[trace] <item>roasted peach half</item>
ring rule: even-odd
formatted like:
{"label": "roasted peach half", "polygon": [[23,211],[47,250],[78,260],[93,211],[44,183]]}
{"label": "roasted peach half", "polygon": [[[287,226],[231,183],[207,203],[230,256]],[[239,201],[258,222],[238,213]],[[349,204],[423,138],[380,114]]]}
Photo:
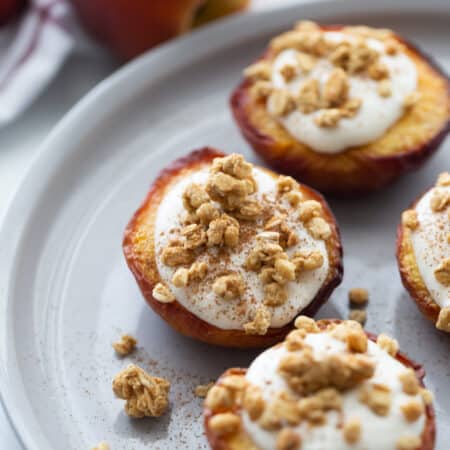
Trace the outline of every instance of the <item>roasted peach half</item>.
{"label": "roasted peach half", "polygon": [[403,284],[423,314],[435,324],[437,328],[450,333],[450,173],[442,173],[434,186],[416,200],[411,207],[403,212],[401,222],[398,227],[397,240],[397,259],[401,277]]}
{"label": "roasted peach half", "polygon": [[259,450],[263,449],[283,450],[353,448],[396,450],[433,450],[435,445],[435,416],[432,404],[432,394],[423,387],[424,368],[398,351],[398,343],[385,335],[375,336],[366,332],[354,321],[321,320],[316,323],[310,319],[300,316],[298,321],[299,329],[292,331],[283,342],[265,351],[254,360],[248,369],[235,368],[227,370],[209,391],[204,404],[204,426],[211,450]]}
{"label": "roasted peach half", "polygon": [[[244,137],[256,152],[272,167],[281,173],[287,174],[325,193],[343,196],[359,195],[382,188],[406,172],[417,169],[434,153],[449,131],[450,121],[450,86],[448,78],[430,58],[400,36],[388,30],[380,30],[364,27],[324,26],[302,21],[296,28],[273,39],[261,59],[244,71],[244,79],[233,92],[230,101],[234,118]],[[341,42],[342,36],[351,36],[352,41]]]}
{"label": "roasted peach half", "polygon": [[212,148],[202,148],[176,161],[163,171],[153,183],[145,200],[126,228],[123,244],[125,258],[147,302],[169,325],[182,334],[212,344],[240,348],[263,347],[279,341],[292,329],[294,319],[299,313],[311,315],[325,302],[342,279],[342,248],[337,224],[326,202],[320,194],[292,179],[246,162],[240,154],[226,155]]}

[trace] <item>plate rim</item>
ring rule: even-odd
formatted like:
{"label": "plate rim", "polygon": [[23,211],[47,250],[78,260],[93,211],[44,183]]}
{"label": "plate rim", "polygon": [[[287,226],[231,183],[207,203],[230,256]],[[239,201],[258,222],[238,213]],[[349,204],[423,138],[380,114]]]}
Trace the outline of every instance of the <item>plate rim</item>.
{"label": "plate rim", "polygon": [[[24,176],[10,199],[0,227],[0,268],[0,366],[0,400],[3,405],[7,419],[24,449],[33,450],[44,450],[50,448],[48,440],[32,414],[32,424],[24,420],[20,406],[25,406],[28,401],[14,350],[14,336],[13,323],[7,320],[12,306],[9,291],[15,275],[15,258],[21,243],[24,226],[33,209],[29,204],[30,197],[38,198],[47,180],[57,167],[57,165],[72,153],[60,150],[70,133],[85,135],[104,119],[110,112],[119,109],[125,99],[133,96],[158,77],[153,74],[146,77],[153,64],[164,62],[169,74],[182,65],[220,50],[241,40],[249,39],[262,31],[262,23],[276,23],[290,20],[301,12],[306,17],[322,17],[330,18],[334,15],[356,12],[361,15],[381,12],[388,14],[407,12],[411,15],[423,13],[434,14],[441,12],[450,14],[450,3],[446,0],[410,0],[404,3],[393,5],[391,0],[380,0],[376,3],[370,0],[303,0],[297,3],[260,11],[253,11],[224,19],[157,47],[123,66],[104,79],[78,101],[54,127],[37,151],[27,169]],[[177,62],[170,61],[171,55],[178,58]],[[32,428],[38,433],[33,435]],[[130,83],[134,78],[138,82]],[[98,117],[92,121],[92,115]],[[215,36],[212,42],[210,36]],[[16,226],[22,222],[22,227]]]}

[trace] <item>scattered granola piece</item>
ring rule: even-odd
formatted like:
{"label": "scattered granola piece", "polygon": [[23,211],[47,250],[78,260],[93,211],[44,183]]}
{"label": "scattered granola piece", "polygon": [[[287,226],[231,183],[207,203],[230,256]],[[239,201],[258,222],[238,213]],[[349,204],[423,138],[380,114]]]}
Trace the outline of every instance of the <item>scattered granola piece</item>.
{"label": "scattered granola piece", "polygon": [[348,100],[342,105],[340,109],[341,115],[344,118],[351,118],[355,116],[358,112],[362,104],[362,100],[359,98],[353,98]]}
{"label": "scattered granola piece", "polygon": [[287,301],[288,296],[285,288],[281,285],[275,282],[264,285],[264,305],[274,307],[282,305]]}
{"label": "scattered granola piece", "polygon": [[414,422],[419,419],[419,417],[423,414],[424,410],[424,407],[422,402],[415,401],[412,400],[407,403],[401,406],[401,410],[405,418],[408,422]]}
{"label": "scattered granola piece", "polygon": [[297,56],[297,61],[300,68],[304,73],[309,73],[314,67],[316,62],[314,57],[305,53],[298,53]]}
{"label": "scattered granola piece", "polygon": [[403,436],[397,440],[396,446],[396,450],[415,450],[420,447],[422,442],[420,438],[416,436]]}
{"label": "scattered granola piece", "polygon": [[331,228],[327,221],[326,221],[321,217],[315,217],[307,222],[306,227],[309,232],[313,238],[317,239],[321,239],[325,240],[329,238],[331,234]]}
{"label": "scattered granola piece", "polygon": [[410,368],[407,369],[398,376],[402,385],[403,392],[409,395],[416,395],[419,391],[420,386],[414,370]]}
{"label": "scattered granola piece", "polygon": [[299,91],[297,98],[297,105],[300,111],[305,114],[309,114],[319,109],[321,104],[320,97],[320,88],[318,80],[314,79],[309,79],[303,83]]}
{"label": "scattered granola piece", "polygon": [[171,291],[170,291],[168,287],[161,283],[157,283],[155,287],[153,288],[152,295],[154,299],[162,303],[170,303],[176,300],[175,299],[175,298]]}
{"label": "scattered granola piece", "polygon": [[405,210],[402,214],[402,224],[406,227],[412,230],[416,230],[418,228],[419,224],[417,213],[414,209],[408,209],[410,210]]}
{"label": "scattered granola piece", "polygon": [[348,293],[348,297],[350,304],[355,305],[366,305],[369,299],[369,294],[367,290],[368,289],[360,288],[351,288]]}
{"label": "scattered granola piece", "polygon": [[[450,258],[444,258],[446,259],[442,260],[438,267],[435,269],[434,273],[436,280],[440,283],[445,286],[450,286]],[[441,311],[442,313],[442,310],[446,308],[442,308]],[[448,315],[448,310],[447,313],[443,313]]]}
{"label": "scattered granola piece", "polygon": [[222,214],[219,218],[212,220],[209,225],[207,232],[207,245],[210,247],[224,244],[230,248],[234,248],[239,241],[239,232],[240,228],[239,224],[235,219],[230,216],[226,214]]}
{"label": "scattered granola piece", "polygon": [[430,202],[430,206],[432,210],[432,211],[437,212],[443,211],[450,203],[450,193],[446,190],[438,188],[435,188],[432,195]]}
{"label": "scattered granola piece", "polygon": [[389,71],[386,65],[381,63],[378,61],[376,62],[375,62],[369,66],[367,72],[370,78],[377,81],[388,78],[389,76]]}
{"label": "scattered granola piece", "polygon": [[300,204],[299,209],[299,219],[303,222],[307,222],[312,218],[320,216],[322,213],[322,207],[321,203],[315,200],[306,200]]}
{"label": "scattered granola piece", "polygon": [[165,379],[152,376],[148,374],[141,368],[135,365],[129,365],[116,376],[113,381],[113,391],[117,397],[126,400],[125,409],[127,415],[134,418],[151,417],[158,417],[166,412],[168,405],[168,396],[170,387],[170,383]]}
{"label": "scattered granola piece", "polygon": [[395,357],[398,351],[399,347],[397,340],[393,339],[386,335],[382,333],[380,334],[379,334],[376,341],[378,346],[382,349],[388,352],[391,356]]}
{"label": "scattered granola piece", "polygon": [[241,423],[239,416],[230,412],[215,414],[209,421],[209,429],[219,436],[224,436],[231,435],[235,433],[239,430]]}
{"label": "scattered granola piece", "polygon": [[302,194],[298,191],[291,191],[287,193],[286,192],[285,197],[286,199],[292,207],[296,207],[299,205],[303,198]]}
{"label": "scattered granola piece", "polygon": [[262,414],[265,408],[265,401],[262,395],[261,389],[256,386],[249,386],[245,391],[243,399],[243,407],[247,412],[249,416],[252,421],[258,420]]}
{"label": "scattered granola piece", "polygon": [[181,230],[181,235],[185,238],[184,247],[189,250],[193,250],[206,244],[206,234],[202,226],[197,224],[190,224]]}
{"label": "scattered granola piece", "polygon": [[385,97],[390,97],[392,93],[392,89],[390,80],[388,79],[384,79],[379,82],[378,83],[378,94],[382,97],[387,98]]}
{"label": "scattered granola piece", "polygon": [[301,439],[300,435],[296,432],[289,428],[284,428],[277,434],[276,446],[276,450],[296,450],[300,449],[301,443]]}
{"label": "scattered granola piece", "polygon": [[314,270],[323,266],[324,261],[324,257],[320,251],[308,250],[301,250],[294,253],[291,260],[296,266],[296,274],[297,276],[304,271]]}
{"label": "scattered granola piece", "polygon": [[195,396],[201,398],[205,398],[210,390],[214,385],[214,382],[210,382],[210,383],[203,385],[197,385],[195,388],[194,392]]}
{"label": "scattered granola piece", "polygon": [[327,128],[332,128],[337,126],[342,116],[341,110],[335,108],[331,108],[322,111],[314,118],[314,122],[320,127]]}
{"label": "scattered granola piece", "polygon": [[[368,346],[368,339],[362,328],[358,329],[349,329],[346,339],[347,347],[349,351],[360,353],[366,353]],[[358,323],[362,323],[359,320]]]}
{"label": "scattered granola piece", "polygon": [[248,383],[244,375],[238,375],[230,374],[232,375],[228,375],[222,379],[221,384],[226,388],[234,392],[241,391],[242,391],[247,387]]}
{"label": "scattered granola piece", "polygon": [[196,183],[192,183],[187,187],[183,193],[183,204],[186,210],[193,212],[197,210],[201,205],[209,201],[209,197],[203,188],[203,187]]}
{"label": "scattered granola piece", "polygon": [[295,101],[289,91],[285,89],[274,89],[270,95],[268,99],[268,108],[275,117],[279,117],[287,115],[295,109]]}
{"label": "scattered granola piece", "polygon": [[194,256],[192,252],[183,246],[179,245],[170,245],[162,250],[161,256],[162,262],[166,265],[170,267],[174,267],[187,264],[191,264],[194,260]]}
{"label": "scattered granola piece", "polygon": [[242,276],[239,274],[231,274],[222,276],[216,279],[213,285],[213,290],[215,294],[222,298],[226,300],[232,300],[241,297],[245,291],[245,285]]}
{"label": "scattered granola piece", "polygon": [[440,310],[437,322],[436,323],[436,328],[443,331],[448,332],[450,332],[450,307],[445,307]]}
{"label": "scattered granola piece", "polygon": [[104,441],[102,442],[101,442],[95,447],[91,450],[110,450],[110,448],[108,444]]}
{"label": "scattered granola piece", "polygon": [[292,80],[295,76],[297,72],[295,66],[290,64],[285,64],[280,70],[280,72],[283,77],[286,81],[288,81]]}
{"label": "scattered granola piece", "polygon": [[298,189],[299,186],[297,181],[293,178],[289,176],[279,176],[277,183],[277,188],[278,192],[284,194],[292,191]]}
{"label": "scattered granola piece", "polygon": [[299,315],[295,320],[294,325],[298,330],[303,330],[308,333],[317,333],[320,331],[314,319],[303,315]]}
{"label": "scattered granola piece", "polygon": [[350,319],[348,320],[353,320],[360,323],[360,324],[364,325],[367,319],[367,313],[365,310],[353,309],[351,310],[350,310],[348,318]]}
{"label": "scattered granola piece", "polygon": [[301,329],[297,329],[290,332],[287,336],[285,340],[285,344],[288,351],[295,351],[303,349],[305,345],[304,339],[306,335],[307,334],[305,330]]}
{"label": "scattered granola piece", "polygon": [[381,384],[373,384],[369,386],[364,386],[360,389],[359,394],[359,398],[361,402],[365,404],[376,414],[380,416],[387,416],[389,412],[391,405],[391,393],[389,387],[385,385]]}
{"label": "scattered granola piece", "polygon": [[426,406],[431,405],[434,399],[434,397],[433,393],[429,390],[424,388],[420,388],[419,392],[421,396],[423,401]]}
{"label": "scattered granola piece", "polygon": [[438,177],[436,184],[438,186],[450,186],[450,173],[448,172],[442,172]]}
{"label": "scattered granola piece", "polygon": [[358,442],[361,438],[361,423],[359,419],[354,418],[349,420],[344,423],[343,430],[343,435],[346,442],[350,444],[354,444]]}
{"label": "scattered granola piece", "polygon": [[300,21],[299,21],[295,24],[294,29],[300,31],[318,31],[320,30],[320,26],[316,23],[312,21],[306,20],[302,20]]}
{"label": "scattered granola piece", "polygon": [[128,334],[127,334],[120,336],[120,340],[116,341],[112,345],[114,349],[119,355],[124,356],[128,355],[134,351],[136,347],[137,343],[137,340],[132,336]]}
{"label": "scattered granola piece", "polygon": [[323,96],[326,103],[327,107],[336,107],[342,105],[347,99],[349,87],[348,77],[342,69],[338,68],[332,71],[327,80],[324,86],[323,91]]}
{"label": "scattered granola piece", "polygon": [[244,69],[244,77],[255,80],[270,80],[272,72],[271,65],[265,61],[260,61],[253,64]]}
{"label": "scattered granola piece", "polygon": [[244,329],[246,334],[255,334],[262,335],[266,334],[270,326],[271,320],[271,314],[269,310],[264,306],[260,306],[256,311],[253,321],[244,324]]}
{"label": "scattered granola piece", "polygon": [[253,97],[257,99],[266,99],[271,93],[273,89],[272,84],[272,83],[268,81],[264,81],[260,80],[261,81],[256,81],[251,87],[250,92]]}
{"label": "scattered granola piece", "polygon": [[234,401],[233,396],[228,389],[224,387],[215,385],[208,391],[205,402],[205,406],[214,412],[221,411],[225,411],[230,409],[233,405]]}
{"label": "scattered granola piece", "polygon": [[172,278],[172,282],[174,286],[179,288],[188,286],[189,282],[189,270],[185,268],[181,268],[177,269]]}

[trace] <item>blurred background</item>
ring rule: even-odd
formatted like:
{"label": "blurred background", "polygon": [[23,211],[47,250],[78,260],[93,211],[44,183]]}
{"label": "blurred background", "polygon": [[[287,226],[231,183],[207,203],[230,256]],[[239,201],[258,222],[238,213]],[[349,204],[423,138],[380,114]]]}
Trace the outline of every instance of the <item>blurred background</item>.
{"label": "blurred background", "polygon": [[[216,20],[220,20],[233,14],[251,14],[257,11],[310,0],[0,0],[0,224],[14,192],[23,178],[40,145],[55,125],[89,90],[124,64],[166,41],[171,40]],[[23,450],[10,426],[4,411],[0,403],[0,450]]]}

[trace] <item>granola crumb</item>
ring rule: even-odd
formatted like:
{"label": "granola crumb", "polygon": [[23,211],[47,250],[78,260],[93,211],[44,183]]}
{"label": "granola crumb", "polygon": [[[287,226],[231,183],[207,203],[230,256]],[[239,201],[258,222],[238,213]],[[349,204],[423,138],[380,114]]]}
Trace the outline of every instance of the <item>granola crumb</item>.
{"label": "granola crumb", "polygon": [[402,213],[402,224],[406,227],[412,230],[416,230],[418,228],[419,224],[417,213],[414,209],[410,209],[405,211]]}
{"label": "granola crumb", "polygon": [[388,415],[391,407],[391,394],[390,390],[387,386],[380,384],[372,384],[374,385],[366,386],[362,387],[359,392],[359,400],[366,405],[376,414],[383,417]]}
{"label": "granola crumb", "polygon": [[420,386],[414,370],[409,368],[403,372],[399,375],[399,379],[402,385],[403,392],[409,395],[415,395],[419,392]]}
{"label": "granola crumb", "polygon": [[309,114],[319,109],[321,104],[320,95],[320,87],[319,82],[315,79],[311,79],[304,82],[298,93],[297,102],[297,106],[301,112],[305,114]]}
{"label": "granola crumb", "polygon": [[386,79],[382,80],[378,83],[378,94],[382,97],[386,98],[391,96],[392,94],[392,89],[390,80]]}
{"label": "granola crumb", "polygon": [[214,386],[214,382],[210,382],[210,383],[202,385],[197,385],[194,390],[194,393],[196,397],[202,398],[206,398],[210,389]]}
{"label": "granola crumb", "polygon": [[343,435],[346,442],[350,444],[354,444],[358,442],[360,440],[361,436],[361,423],[359,419],[351,419],[347,421],[346,421],[343,427]]}
{"label": "granola crumb", "polygon": [[170,303],[175,301],[175,297],[174,296],[168,287],[161,283],[157,283],[155,287],[153,288],[152,295],[154,299],[162,303]]}
{"label": "granola crumb", "polygon": [[391,356],[395,357],[398,351],[399,347],[397,340],[393,339],[386,335],[382,333],[380,334],[379,334],[376,342],[379,347],[388,352]]}
{"label": "granola crumb", "polygon": [[234,401],[233,397],[229,390],[222,386],[215,385],[208,391],[205,402],[205,406],[214,412],[221,411],[226,411],[232,408]]}
{"label": "granola crumb", "polygon": [[288,114],[294,110],[296,105],[294,99],[289,92],[285,89],[274,89],[270,95],[268,99],[268,108],[272,113],[275,117],[279,117],[284,116]]}
{"label": "granola crumb", "polygon": [[252,421],[258,420],[261,416],[266,406],[265,401],[262,395],[261,390],[258,386],[249,386],[245,391],[243,399],[243,407],[246,411]]}
{"label": "granola crumb", "polygon": [[108,444],[104,441],[102,441],[95,447],[91,450],[110,450],[110,448]]}
{"label": "granola crumb", "polygon": [[439,188],[439,187],[434,189],[430,202],[430,206],[433,212],[439,212],[444,210],[450,203],[450,193],[449,193],[445,190]]}
{"label": "granola crumb", "polygon": [[[450,286],[450,258],[444,258],[446,259],[442,260],[438,267],[435,269],[434,273],[436,280],[440,283],[445,286]],[[448,311],[443,313],[444,315],[448,315]],[[441,312],[446,309],[447,308],[443,308],[442,307]]]}
{"label": "granola crumb", "polygon": [[450,307],[443,307],[445,308],[441,308],[436,324],[436,328],[443,331],[448,332],[450,333]]}
{"label": "granola crumb", "polygon": [[242,276],[239,274],[231,274],[229,275],[225,275],[217,278],[213,285],[213,290],[215,294],[222,298],[226,300],[232,300],[238,298],[242,296],[245,290],[245,285]]}
{"label": "granola crumb", "polygon": [[436,184],[438,186],[450,186],[450,173],[448,172],[442,172],[438,177]]}
{"label": "granola crumb", "polygon": [[396,446],[396,450],[415,450],[420,447],[421,443],[422,443],[421,439],[417,436],[403,436],[397,440]]}
{"label": "granola crumb", "polygon": [[334,107],[341,106],[347,99],[348,92],[349,88],[349,83],[347,75],[343,69],[337,68],[331,72],[324,86],[323,91],[323,96],[326,103],[328,107]]}
{"label": "granola crumb", "polygon": [[353,288],[349,290],[348,295],[349,303],[353,305],[357,305],[359,306],[367,304],[369,299],[369,294],[367,289],[361,288]]}
{"label": "granola crumb", "polygon": [[353,320],[363,325],[364,325],[367,319],[367,313],[365,310],[353,309],[351,310],[350,310],[348,318],[349,320]]}
{"label": "granola crumb", "polygon": [[327,240],[331,235],[331,228],[327,221],[321,217],[315,217],[307,222],[306,227],[309,232],[313,238],[318,239]]}
{"label": "granola crumb", "polygon": [[333,128],[337,126],[342,116],[341,110],[335,108],[331,108],[322,111],[315,117],[314,121],[319,127],[328,128]]}
{"label": "granola crumb", "polygon": [[213,432],[219,436],[228,436],[234,434],[239,430],[241,423],[239,416],[230,412],[220,413],[213,416],[209,421],[209,427]]}
{"label": "granola crumb", "polygon": [[112,345],[114,349],[118,354],[122,356],[126,356],[133,352],[135,349],[137,344],[137,340],[132,336],[128,334],[126,334],[121,336],[119,340],[113,343]]}
{"label": "granola crumb", "polygon": [[420,388],[419,392],[421,396],[423,401],[426,406],[431,405],[434,399],[434,397],[433,393],[429,390],[424,388]]}
{"label": "granola crumb", "polygon": [[401,410],[405,418],[408,422],[413,422],[417,421],[424,411],[424,408],[423,403],[416,401],[409,401],[409,402],[403,405],[401,405]]}
{"label": "granola crumb", "polygon": [[284,428],[278,433],[276,443],[276,450],[296,450],[300,449],[301,443],[301,438],[299,434],[291,429],[292,428]]}
{"label": "granola crumb", "polygon": [[301,315],[295,319],[294,325],[297,329],[302,330],[303,330],[308,333],[317,333],[320,331],[315,320],[314,319],[307,316]]}
{"label": "granola crumb", "polygon": [[260,306],[256,311],[255,317],[254,317],[253,321],[244,324],[244,329],[246,334],[253,334],[262,335],[266,334],[270,326],[271,318],[271,314],[269,310],[264,306]]}
{"label": "granola crumb", "polygon": [[112,387],[116,397],[126,400],[125,409],[126,414],[132,418],[153,417],[158,417],[164,414],[168,407],[168,396],[170,388],[170,384],[168,380],[161,378],[151,376],[138,366],[131,364],[115,376]]}
{"label": "granola crumb", "polygon": [[264,61],[260,61],[249,66],[245,69],[243,73],[245,78],[257,80],[270,80],[272,71],[270,64]]}

